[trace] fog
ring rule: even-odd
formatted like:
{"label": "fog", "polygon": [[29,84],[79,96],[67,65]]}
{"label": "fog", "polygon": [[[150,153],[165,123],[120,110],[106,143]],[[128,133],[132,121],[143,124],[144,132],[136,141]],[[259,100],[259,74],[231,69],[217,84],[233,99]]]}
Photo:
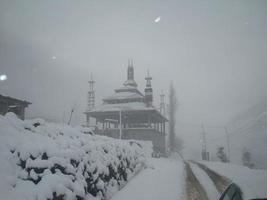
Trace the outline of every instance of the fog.
{"label": "fog", "polygon": [[[224,125],[241,112],[262,101],[267,98],[267,59],[266,55],[267,49],[267,1],[261,1],[135,1],[56,1],[52,0],[44,1],[18,1],[0,0],[0,74],[7,74],[7,80],[0,82],[0,93],[26,100],[32,102],[27,112],[27,118],[39,117],[60,122],[66,122],[73,107],[75,110],[72,121],[73,125],[83,124],[85,120],[83,112],[86,108],[87,92],[89,88],[88,81],[92,72],[95,80],[96,104],[101,104],[101,99],[113,93],[114,89],[121,86],[126,79],[127,59],[132,58],[134,62],[135,77],[139,90],[143,91],[145,82],[144,78],[148,68],[153,78],[152,83],[154,92],[155,106],[159,105],[159,95],[162,89],[167,96],[170,82],[173,81],[179,102],[179,108],[177,114],[177,120],[182,124],[199,124],[203,122],[209,125]],[[155,20],[159,15],[161,20],[156,23]]]}

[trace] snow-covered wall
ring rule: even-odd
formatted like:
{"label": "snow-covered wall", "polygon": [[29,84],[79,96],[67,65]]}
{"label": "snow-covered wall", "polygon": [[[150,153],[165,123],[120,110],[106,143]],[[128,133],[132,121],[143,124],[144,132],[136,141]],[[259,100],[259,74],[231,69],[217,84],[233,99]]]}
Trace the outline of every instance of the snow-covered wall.
{"label": "snow-covered wall", "polygon": [[145,166],[147,156],[151,155],[152,147],[151,143],[136,141],[127,141],[117,140],[106,137],[91,134],[90,130],[86,130],[81,127],[71,127],[66,125],[60,124],[47,123],[41,119],[22,121],[16,118],[15,114],[9,113],[4,117],[0,116],[0,178],[0,187],[1,199],[30,199],[34,200],[59,199],[107,199],[128,181],[131,177]]}

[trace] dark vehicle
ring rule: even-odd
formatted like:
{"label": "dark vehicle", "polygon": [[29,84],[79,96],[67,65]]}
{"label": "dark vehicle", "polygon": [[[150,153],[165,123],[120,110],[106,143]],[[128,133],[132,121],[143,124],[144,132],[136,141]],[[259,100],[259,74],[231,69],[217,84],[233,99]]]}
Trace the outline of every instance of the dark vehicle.
{"label": "dark vehicle", "polygon": [[219,200],[243,200],[242,196],[242,192],[241,190],[236,184],[232,183],[232,185],[231,183],[223,193],[221,197],[220,196]]}

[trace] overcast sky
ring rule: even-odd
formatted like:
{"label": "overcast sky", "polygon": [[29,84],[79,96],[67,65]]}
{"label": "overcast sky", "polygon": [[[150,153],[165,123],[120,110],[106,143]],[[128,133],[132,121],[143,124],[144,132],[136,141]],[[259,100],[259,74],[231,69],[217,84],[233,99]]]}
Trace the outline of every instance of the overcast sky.
{"label": "overcast sky", "polygon": [[[158,106],[159,95],[162,89],[167,95],[170,82],[173,81],[180,104],[177,119],[182,122],[216,124],[223,125],[240,112],[262,101],[267,98],[267,1],[157,1],[125,1],[106,1],[94,0],[74,1],[52,0],[40,1],[32,0],[26,1],[0,0],[0,74],[6,74],[8,79],[0,84],[0,93],[27,100],[33,103],[27,111],[27,117],[39,117],[66,122],[72,106],[75,110],[73,124],[81,124],[84,120],[83,112],[86,108],[88,81],[91,71],[96,82],[95,88],[97,100],[96,104],[100,104],[102,98],[112,94],[114,89],[121,86],[126,79],[127,58],[134,58],[135,78],[141,92],[144,88],[146,70],[150,70],[154,92],[155,105]],[[156,24],[154,20],[161,15],[161,20]]]}

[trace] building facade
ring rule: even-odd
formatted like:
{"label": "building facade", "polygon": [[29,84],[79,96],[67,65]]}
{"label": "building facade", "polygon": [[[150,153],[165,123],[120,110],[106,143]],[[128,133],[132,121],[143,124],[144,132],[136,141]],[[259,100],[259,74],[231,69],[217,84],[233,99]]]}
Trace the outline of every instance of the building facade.
{"label": "building facade", "polygon": [[0,95],[0,113],[1,115],[5,115],[8,112],[12,112],[16,114],[18,118],[22,119],[23,121],[25,118],[25,108],[32,103],[25,101],[21,100],[7,96]]}
{"label": "building facade", "polygon": [[154,150],[155,152],[159,152],[165,155],[166,149],[166,124],[168,120],[153,106],[153,91],[151,83],[152,78],[148,74],[146,78],[146,87],[144,90],[144,94],[138,90],[137,86],[138,86],[134,79],[134,71],[133,62],[129,60],[127,71],[127,79],[121,88],[115,89],[114,94],[108,97],[103,99],[103,103],[99,106],[91,107],[85,112],[88,126],[90,124],[90,120],[94,120],[95,133],[98,134],[108,136],[115,138],[141,140],[152,141]]}

